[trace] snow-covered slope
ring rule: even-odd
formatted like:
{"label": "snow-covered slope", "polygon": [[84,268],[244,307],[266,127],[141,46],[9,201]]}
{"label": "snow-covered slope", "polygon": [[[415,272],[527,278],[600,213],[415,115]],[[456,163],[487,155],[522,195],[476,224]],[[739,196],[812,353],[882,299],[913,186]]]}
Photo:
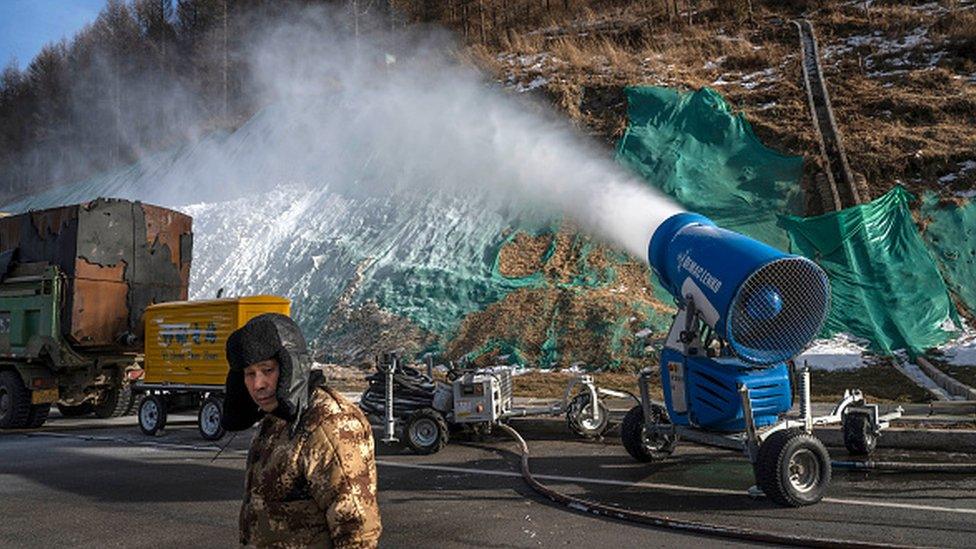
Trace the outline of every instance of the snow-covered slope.
{"label": "snow-covered slope", "polygon": [[293,313],[308,334],[318,340],[340,295],[355,280],[346,309],[371,301],[390,315],[407,319],[419,329],[440,336],[449,334],[463,316],[503,297],[509,289],[505,280],[492,275],[493,253],[503,238],[502,231],[517,223],[514,215],[486,193],[453,193],[440,186],[420,190],[414,185],[396,185],[399,175],[375,170],[365,161],[358,173],[335,173],[336,163],[326,158],[314,162],[315,150],[303,151],[301,165],[289,164],[306,120],[280,120],[291,112],[267,109],[232,134],[214,134],[188,146],[145,158],[137,164],[6,205],[4,211],[17,212],[86,201],[102,196],[140,200],[180,210],[194,217],[194,246],[190,292],[193,299],[213,297],[223,287],[224,295],[279,294],[293,299]]}

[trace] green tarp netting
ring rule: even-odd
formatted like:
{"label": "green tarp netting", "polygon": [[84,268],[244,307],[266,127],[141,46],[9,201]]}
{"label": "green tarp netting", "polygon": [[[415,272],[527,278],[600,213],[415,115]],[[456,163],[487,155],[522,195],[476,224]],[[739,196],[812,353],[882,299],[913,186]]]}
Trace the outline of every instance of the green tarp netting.
{"label": "green tarp netting", "polygon": [[708,216],[724,227],[741,232],[786,251],[789,242],[785,231],[777,225],[777,214],[799,213],[800,189],[798,183],[802,174],[802,157],[783,155],[763,145],[755,135],[748,121],[740,114],[735,114],[719,93],[707,88],[687,94],[660,87],[630,87],[625,90],[628,102],[628,128],[617,149],[617,158],[687,209]]}
{"label": "green tarp netting", "polygon": [[916,354],[946,341],[958,324],[958,317],[942,278],[912,218],[908,205],[911,195],[901,187],[897,187],[870,203],[819,216],[807,218],[784,216],[782,223],[789,233],[793,251],[812,259],[827,271],[831,282],[832,303],[825,328],[825,335],[846,332],[868,339],[876,349],[888,353],[900,349]]}
{"label": "green tarp netting", "polygon": [[976,203],[969,201],[941,201],[933,193],[927,193],[923,197],[921,211],[924,229],[922,235],[936,259],[947,284],[951,290],[970,314],[976,314]]}
{"label": "green tarp netting", "polygon": [[936,207],[935,200],[927,197],[922,209],[928,220],[924,243],[908,209],[909,194],[899,187],[872,203],[810,219],[787,215],[800,213],[802,158],[785,156],[761,144],[742,114],[736,114],[718,93],[708,88],[686,94],[660,87],[627,87],[629,125],[617,148],[617,159],[686,208],[710,217],[722,226],[744,233],[781,249],[808,256],[824,267],[831,279],[833,301],[824,336],[843,331],[870,340],[876,350],[888,353],[901,348],[917,353],[948,340],[959,319],[939,271],[940,267],[951,289],[971,310],[976,301],[976,252],[971,245],[976,227],[976,207]]}

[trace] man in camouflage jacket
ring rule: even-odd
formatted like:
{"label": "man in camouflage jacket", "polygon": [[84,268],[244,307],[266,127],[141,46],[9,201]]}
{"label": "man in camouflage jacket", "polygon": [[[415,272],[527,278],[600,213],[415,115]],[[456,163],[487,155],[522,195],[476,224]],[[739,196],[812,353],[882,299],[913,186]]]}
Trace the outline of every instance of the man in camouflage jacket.
{"label": "man in camouflage jacket", "polygon": [[312,370],[304,339],[297,325],[285,315],[265,314],[251,320],[227,339],[227,356],[230,367],[226,383],[223,423],[228,430],[244,430],[261,420],[248,455],[244,499],[240,515],[240,543],[262,547],[304,547],[371,548],[377,545],[382,530],[376,495],[376,474],[373,440],[369,423],[358,408],[325,384],[321,372]]}

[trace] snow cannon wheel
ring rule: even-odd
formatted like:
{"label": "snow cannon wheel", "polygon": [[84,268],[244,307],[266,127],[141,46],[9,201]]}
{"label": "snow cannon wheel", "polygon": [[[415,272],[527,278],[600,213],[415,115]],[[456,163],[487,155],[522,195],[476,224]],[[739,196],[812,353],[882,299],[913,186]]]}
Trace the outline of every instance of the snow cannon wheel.
{"label": "snow cannon wheel", "polygon": [[848,412],[844,415],[842,424],[844,444],[850,455],[862,456],[869,455],[877,446],[878,436],[872,428],[871,423],[867,415],[863,413]]}
{"label": "snow cannon wheel", "polygon": [[[677,441],[675,437],[658,433],[646,433],[644,426],[644,412],[641,405],[637,405],[627,412],[621,426],[621,437],[623,445],[629,454],[638,461],[643,462],[659,461],[665,459],[673,453]],[[662,406],[652,404],[651,415],[656,425],[665,425],[670,424],[666,411]]]}
{"label": "snow cannon wheel", "polygon": [[588,391],[579,393],[572,399],[567,407],[566,417],[569,429],[579,436],[587,438],[599,438],[609,429],[609,410],[599,397],[597,401],[598,418],[594,420],[592,416],[591,398]]}
{"label": "snow cannon wheel", "polygon": [[447,423],[441,413],[431,408],[421,408],[412,414],[409,418],[406,425],[406,442],[413,452],[423,455],[433,454],[441,450],[448,443],[449,435]]}
{"label": "snow cannon wheel", "polygon": [[800,507],[818,503],[825,494],[831,480],[831,467],[829,454],[821,441],[812,435],[799,429],[787,429],[774,432],[760,446],[755,469],[756,481],[760,489],[773,501],[780,505],[788,507]]}

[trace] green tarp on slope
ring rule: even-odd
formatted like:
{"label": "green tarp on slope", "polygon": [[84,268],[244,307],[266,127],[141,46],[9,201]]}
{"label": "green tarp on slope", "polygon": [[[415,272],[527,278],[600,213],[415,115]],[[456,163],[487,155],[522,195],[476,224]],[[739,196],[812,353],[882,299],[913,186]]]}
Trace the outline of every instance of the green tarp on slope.
{"label": "green tarp on slope", "polygon": [[968,201],[960,203],[940,203],[938,197],[928,192],[923,198],[921,210],[924,228],[923,237],[936,259],[948,286],[971,314],[976,314],[976,203]]}
{"label": "green tarp on slope", "polygon": [[628,128],[617,148],[617,158],[687,209],[708,216],[724,227],[741,232],[786,251],[789,240],[784,230],[777,226],[777,215],[799,212],[800,189],[798,183],[802,174],[802,157],[783,155],[763,145],[754,134],[750,125],[741,114],[734,114],[720,94],[708,88],[687,94],[663,87],[630,87],[625,90],[628,102]]}
{"label": "green tarp on slope", "polygon": [[870,203],[807,219],[788,215],[781,220],[789,233],[793,251],[812,259],[827,271],[831,282],[832,304],[825,328],[826,335],[847,332],[870,340],[876,349],[888,353],[902,348],[915,355],[946,341],[951,334],[946,330],[958,325],[958,318],[942,278],[914,223],[908,205],[911,195],[900,186]]}

